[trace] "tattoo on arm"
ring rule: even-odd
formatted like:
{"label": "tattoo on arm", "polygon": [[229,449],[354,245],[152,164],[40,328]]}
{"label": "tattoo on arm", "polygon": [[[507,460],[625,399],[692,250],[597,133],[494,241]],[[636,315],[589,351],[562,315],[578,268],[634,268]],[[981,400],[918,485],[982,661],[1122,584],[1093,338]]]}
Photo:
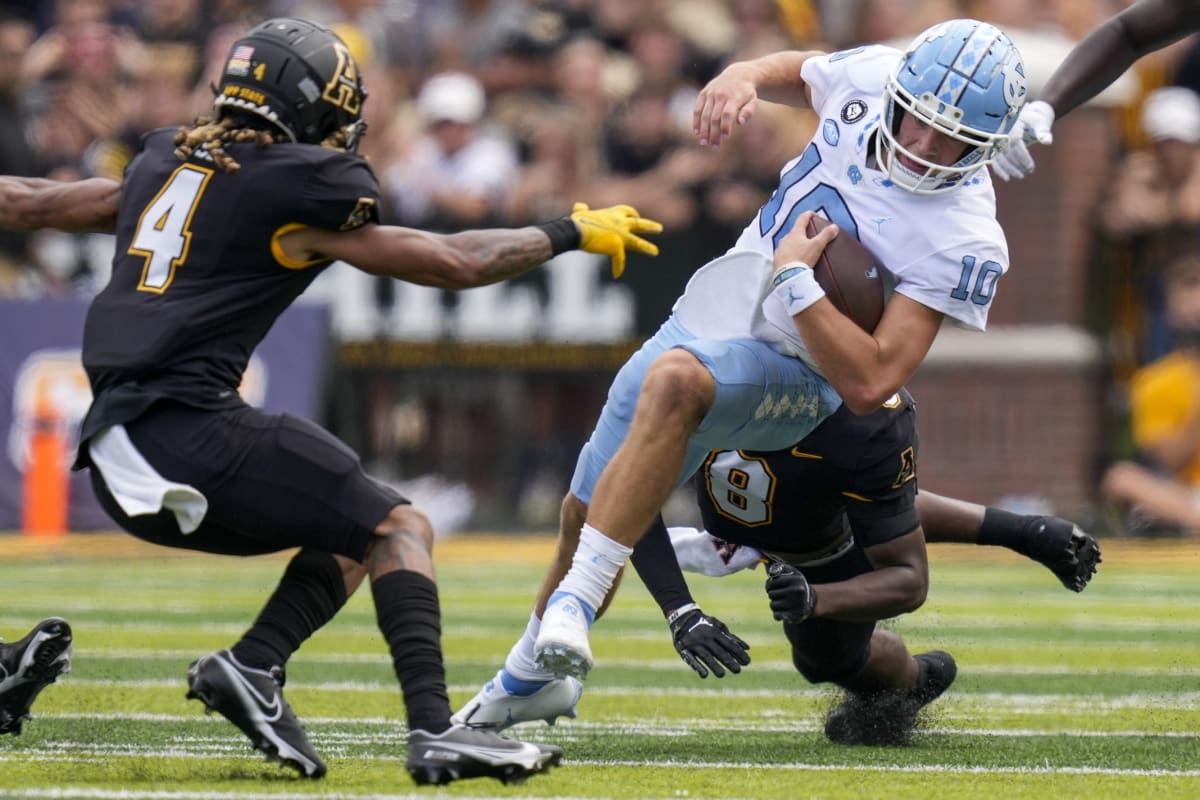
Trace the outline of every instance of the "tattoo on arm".
{"label": "tattoo on arm", "polygon": [[549,260],[553,254],[549,237],[542,231],[533,227],[516,229],[472,230],[453,235],[457,245],[470,254],[478,266],[471,285],[485,285],[505,280],[527,272]]}

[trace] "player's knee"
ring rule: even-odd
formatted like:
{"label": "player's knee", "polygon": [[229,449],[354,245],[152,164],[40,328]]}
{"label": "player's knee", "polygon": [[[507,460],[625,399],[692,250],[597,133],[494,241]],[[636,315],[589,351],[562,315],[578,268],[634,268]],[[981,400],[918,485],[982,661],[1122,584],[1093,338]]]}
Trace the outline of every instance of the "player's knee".
{"label": "player's knee", "polygon": [[870,656],[869,641],[860,645],[838,649],[823,649],[819,652],[811,652],[794,648],[792,653],[794,666],[801,675],[811,683],[834,683],[843,686],[852,682],[865,666]]}
{"label": "player's knee", "polygon": [[639,400],[639,406],[648,401],[662,408],[702,416],[711,405],[715,392],[715,383],[710,372],[693,354],[681,349],[671,349],[654,360],[644,379]]}
{"label": "player's knee", "polygon": [[432,552],[434,534],[431,523],[426,515],[411,505],[400,505],[393,508],[375,530],[376,536],[399,541],[411,546],[418,546],[426,552]]}

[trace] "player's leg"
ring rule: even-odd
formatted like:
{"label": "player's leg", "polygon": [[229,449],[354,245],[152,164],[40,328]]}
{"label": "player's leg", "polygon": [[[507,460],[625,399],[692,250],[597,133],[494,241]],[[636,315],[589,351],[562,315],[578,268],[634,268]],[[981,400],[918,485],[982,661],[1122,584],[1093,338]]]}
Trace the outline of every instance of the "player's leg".
{"label": "player's leg", "polygon": [[696,470],[713,447],[782,448],[802,438],[841,403],[835,392],[798,359],[782,356],[764,343],[752,340],[720,342],[689,340],[654,360],[640,389],[630,431],[594,481],[595,488],[570,570],[549,600],[535,646],[536,659],[543,668],[561,675],[584,676],[593,664],[587,634],[598,607],[635,544],[655,518],[671,491]]}
{"label": "player's leg", "polygon": [[41,692],[61,675],[69,672],[72,652],[72,631],[66,620],[53,617],[40,621],[22,638],[11,643],[0,642],[0,735],[9,734],[20,735],[24,720],[31,719],[30,709]]}
{"label": "player's leg", "polygon": [[1142,513],[1162,523],[1175,526],[1191,532],[1200,532],[1200,501],[1195,490],[1172,479],[1155,473],[1133,462],[1117,462],[1108,469],[1102,483],[1102,491],[1107,499],[1122,506],[1135,507]]}
{"label": "player's leg", "polygon": [[[558,677],[535,661],[534,646],[541,629],[542,617],[549,599],[571,567],[596,481],[627,435],[645,376],[655,359],[676,345],[690,339],[690,334],[673,320],[669,320],[620,369],[614,379],[594,431],[580,453],[569,491],[562,504],[556,552],[540,587],[534,606],[522,635],[509,651],[502,669],[477,692],[455,715],[455,720],[474,726],[500,728],[525,721],[544,719],[552,724],[558,716],[575,717],[574,706],[583,688],[575,677]],[[616,579],[595,610],[598,617],[610,601],[620,574],[618,569]]]}
{"label": "player's leg", "polygon": [[1050,515],[1023,515],[948,497],[923,490],[917,496],[916,504],[927,541],[964,543],[1006,547],[1043,564],[1069,589],[1077,592],[1086,587],[1101,560],[1100,548],[1095,538],[1070,521]]}
{"label": "player's leg", "polygon": [[561,748],[514,741],[452,723],[441,646],[440,607],[432,559],[433,532],[425,515],[405,504],[393,508],[377,527],[366,558],[379,627],[390,649],[408,717],[409,737],[406,767],[417,784],[445,784],[454,780],[478,777],[495,777],[505,782],[523,779],[561,761]]}
{"label": "player's leg", "polygon": [[[799,624],[784,624],[784,631],[792,647],[793,664],[810,683],[833,683],[845,689],[843,701],[826,715],[825,733],[832,742],[848,744],[906,744],[912,735],[920,709],[941,695],[953,681],[957,671],[952,657],[940,650],[913,656],[897,634],[877,628],[874,622],[855,622],[826,618],[811,618]],[[875,570],[871,560],[857,547],[831,563],[800,568],[818,592],[821,585],[850,581]]]}
{"label": "player's leg", "polygon": [[[452,718],[455,722],[475,727],[500,730],[523,722],[541,720],[553,726],[559,717],[575,718],[577,705],[583,690],[581,682],[573,677],[559,677],[541,667],[535,660],[534,645],[540,631],[542,614],[549,598],[569,569],[578,543],[579,534],[586,512],[586,505],[572,493],[568,493],[562,504],[559,533],[555,553],[542,582],[535,604],[522,634],[507,655],[503,666]],[[603,615],[620,581],[619,574],[612,588],[596,612],[597,619]]]}

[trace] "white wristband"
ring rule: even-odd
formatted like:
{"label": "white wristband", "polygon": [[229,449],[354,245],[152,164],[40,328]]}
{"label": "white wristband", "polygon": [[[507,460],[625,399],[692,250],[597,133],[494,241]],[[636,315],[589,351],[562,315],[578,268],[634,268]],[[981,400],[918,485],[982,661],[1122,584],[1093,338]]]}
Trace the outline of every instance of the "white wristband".
{"label": "white wristband", "polygon": [[798,272],[780,283],[773,288],[771,293],[781,302],[789,315],[793,316],[805,310],[820,299],[825,296],[825,292],[817,282],[812,269],[806,269]]}
{"label": "white wristband", "polygon": [[688,603],[672,611],[667,617],[668,624],[671,625],[679,618],[692,610],[700,609],[697,603],[691,602],[693,603]]}

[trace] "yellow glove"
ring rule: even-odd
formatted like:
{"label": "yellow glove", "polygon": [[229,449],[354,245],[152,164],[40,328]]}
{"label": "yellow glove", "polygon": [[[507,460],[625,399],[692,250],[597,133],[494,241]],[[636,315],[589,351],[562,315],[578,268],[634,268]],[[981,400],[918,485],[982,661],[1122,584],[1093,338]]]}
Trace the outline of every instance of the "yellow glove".
{"label": "yellow glove", "polygon": [[642,233],[661,233],[662,225],[658,222],[640,217],[635,209],[628,205],[618,205],[606,208],[592,210],[584,203],[576,202],[570,217],[580,231],[579,249],[596,254],[611,256],[613,277],[618,278],[623,274],[626,260],[626,246],[648,255],[657,255],[659,251],[656,245],[636,235]]}

